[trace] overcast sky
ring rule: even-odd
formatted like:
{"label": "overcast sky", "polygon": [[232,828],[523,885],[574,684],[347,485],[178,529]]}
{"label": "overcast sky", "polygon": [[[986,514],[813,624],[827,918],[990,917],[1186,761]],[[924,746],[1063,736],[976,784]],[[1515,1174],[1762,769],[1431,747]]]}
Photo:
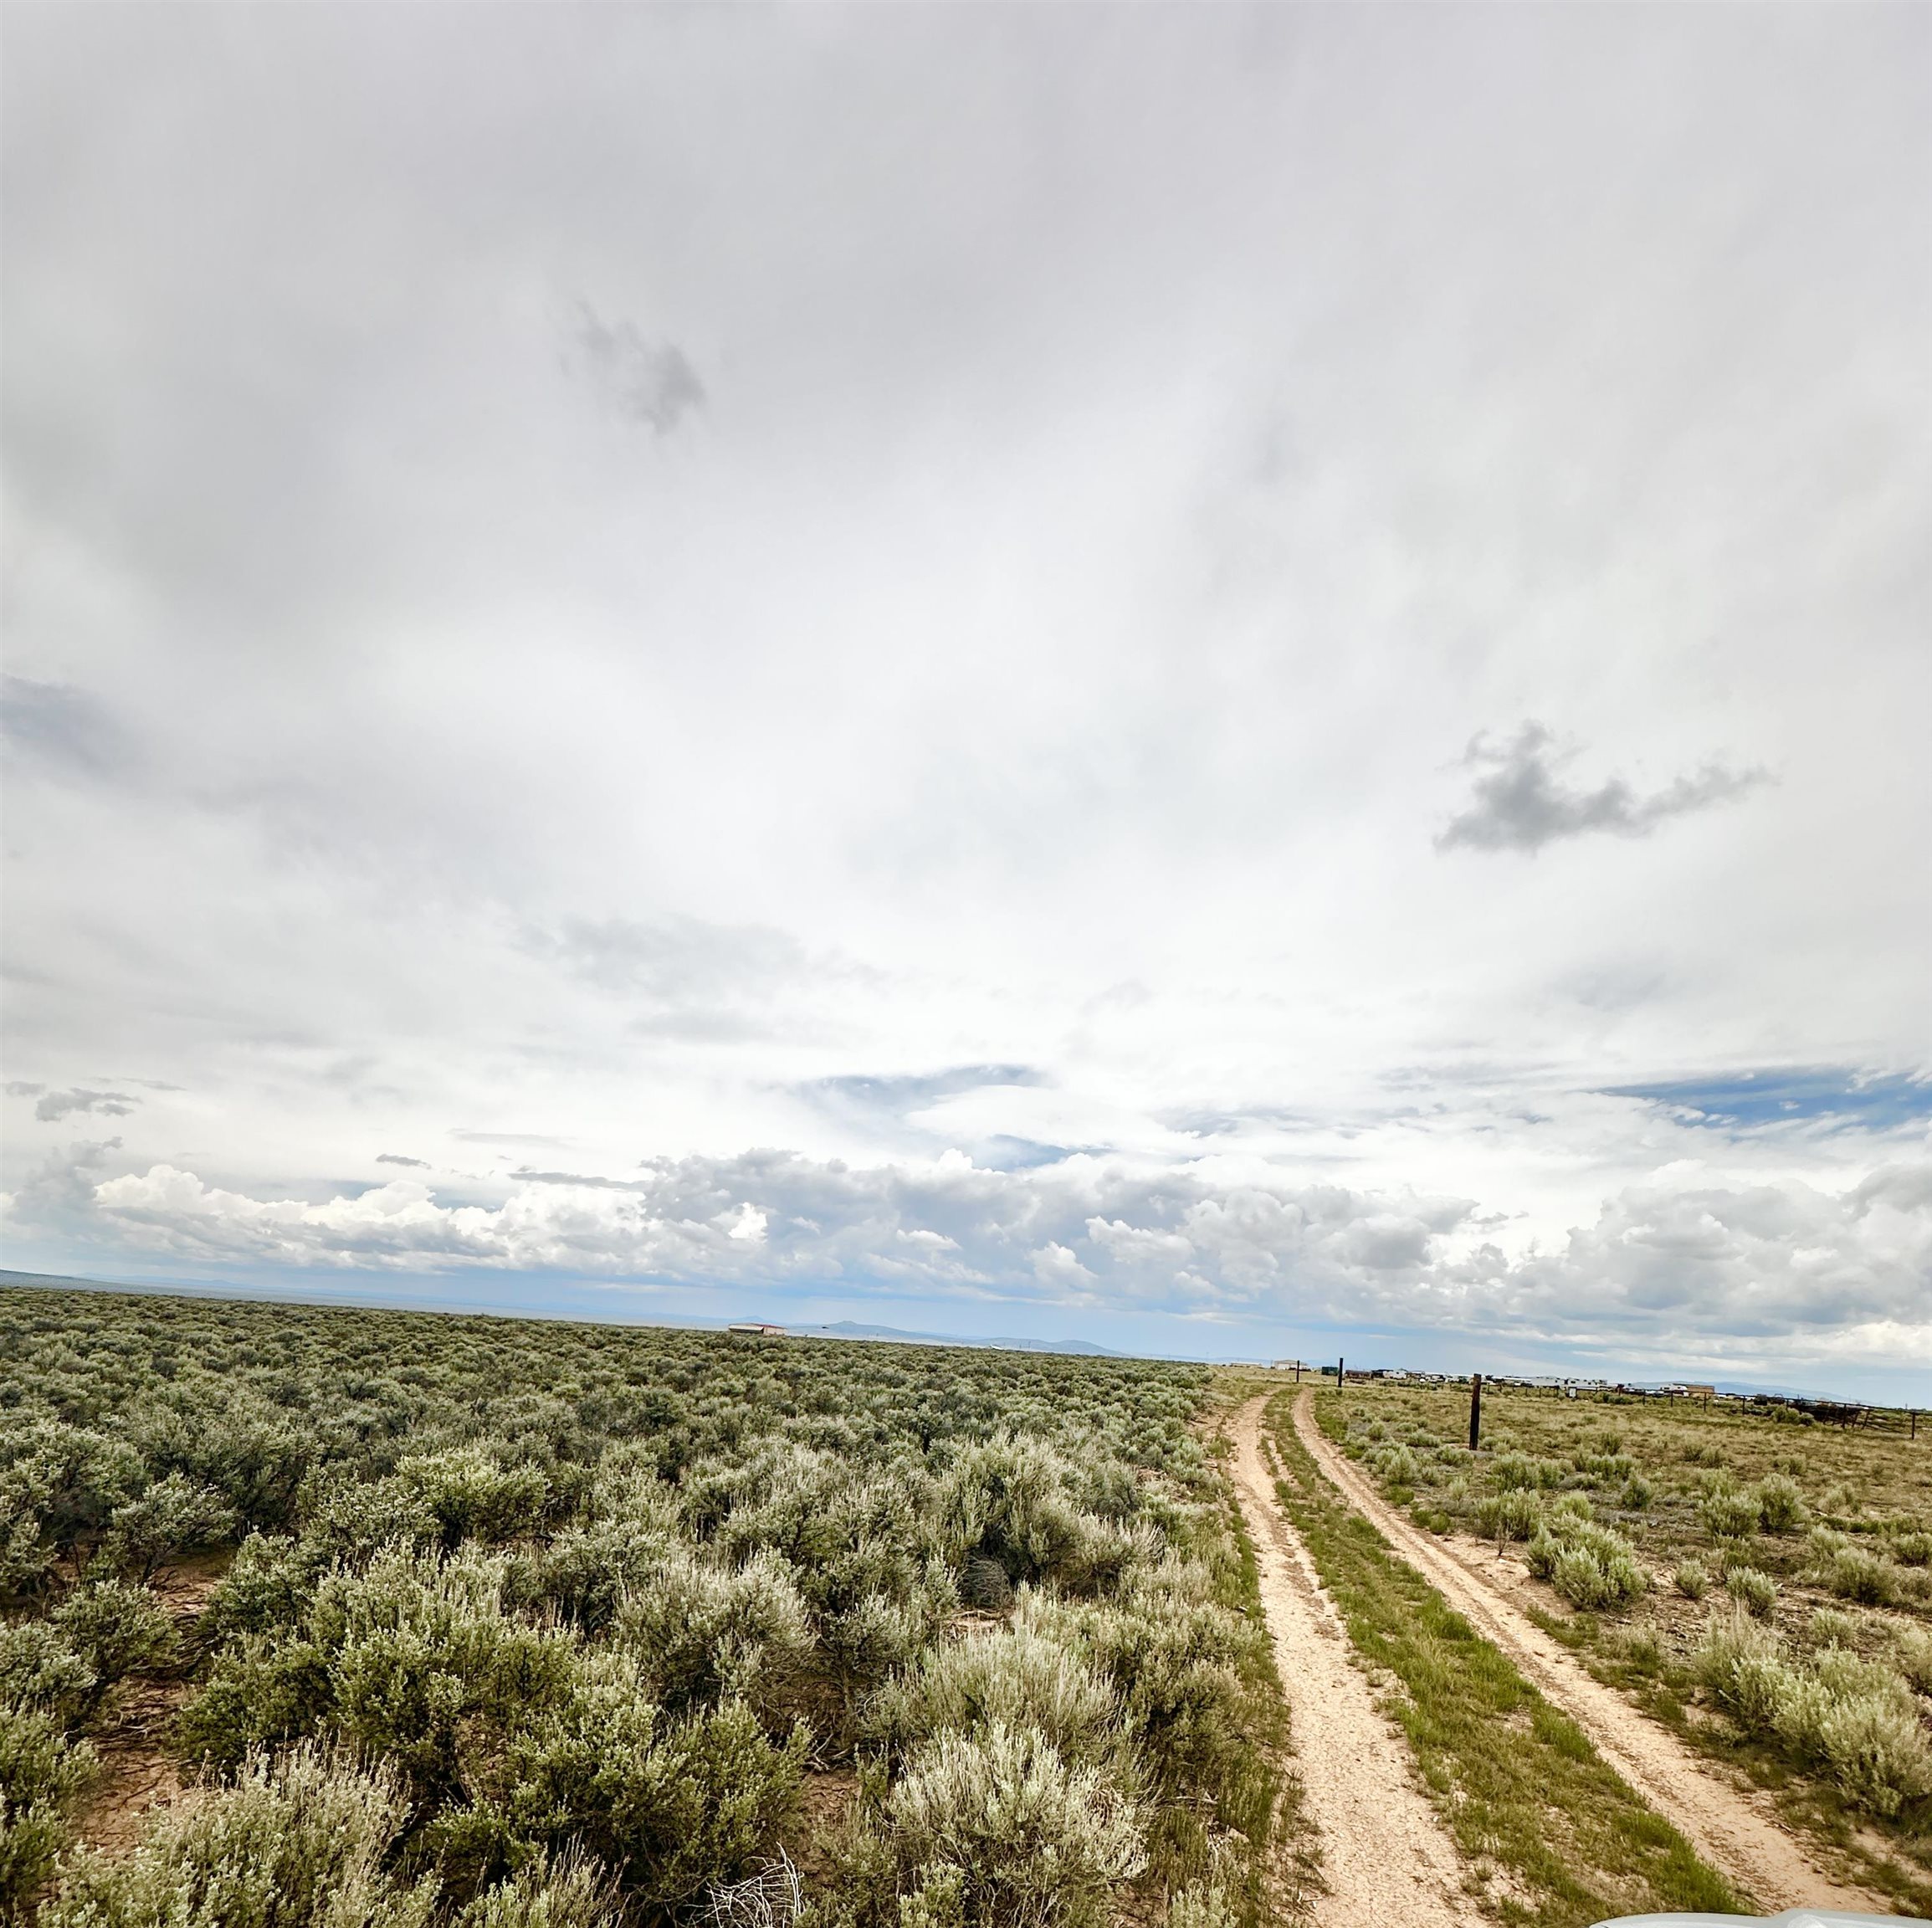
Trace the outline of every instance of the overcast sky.
{"label": "overcast sky", "polygon": [[245,8],[13,6],[4,74],[6,1263],[97,1277],[225,1279],[644,1315],[837,1318],[1187,1351],[1642,1371],[1932,1394],[1932,11],[1899,7]]}

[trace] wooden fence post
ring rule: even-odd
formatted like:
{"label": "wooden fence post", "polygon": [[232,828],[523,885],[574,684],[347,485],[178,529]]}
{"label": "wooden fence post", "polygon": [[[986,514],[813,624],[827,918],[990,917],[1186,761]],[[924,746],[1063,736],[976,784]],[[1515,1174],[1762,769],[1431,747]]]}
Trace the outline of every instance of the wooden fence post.
{"label": "wooden fence post", "polygon": [[1473,1375],[1469,1418],[1469,1449],[1473,1454],[1478,1450],[1481,1413],[1482,1375],[1477,1372]]}

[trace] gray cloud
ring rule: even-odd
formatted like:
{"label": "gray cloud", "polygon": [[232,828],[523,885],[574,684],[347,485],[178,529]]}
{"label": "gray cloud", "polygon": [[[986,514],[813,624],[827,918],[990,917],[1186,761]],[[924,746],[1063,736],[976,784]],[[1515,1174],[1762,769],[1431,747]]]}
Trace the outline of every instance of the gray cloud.
{"label": "gray cloud", "polygon": [[[132,1115],[141,1101],[126,1093],[77,1088],[64,1091],[44,1091],[35,1105],[36,1120],[54,1123],[74,1114],[95,1114],[107,1116]],[[11,1094],[23,1095],[43,1094],[43,1086],[10,1083],[7,1088]]]}
{"label": "gray cloud", "polygon": [[87,691],[68,684],[38,681],[10,673],[0,677],[0,738],[11,751],[53,768],[99,777],[127,767],[131,754],[126,735],[107,707]]}
{"label": "gray cloud", "polygon": [[1566,786],[1556,772],[1576,752],[1552,751],[1555,738],[1547,726],[1534,720],[1524,722],[1514,736],[1499,743],[1485,731],[1473,739],[1462,761],[1474,772],[1472,806],[1453,818],[1437,839],[1437,847],[1536,852],[1552,842],[1599,832],[1625,837],[1642,837],[1668,820],[1737,798],[1770,780],[1767,772],[1755,768],[1735,772],[1714,762],[1648,795],[1638,795],[1623,778],[1612,777],[1594,790]]}
{"label": "gray cloud", "polygon": [[659,438],[673,431],[689,413],[705,406],[707,392],[684,351],[671,342],[648,339],[634,322],[623,319],[607,323],[586,305],[580,306],[572,336],[577,364],[600,395],[624,416],[650,428]]}
{"label": "gray cloud", "polygon": [[377,1155],[374,1162],[388,1163],[400,1167],[431,1169],[430,1162],[418,1158],[386,1153]]}

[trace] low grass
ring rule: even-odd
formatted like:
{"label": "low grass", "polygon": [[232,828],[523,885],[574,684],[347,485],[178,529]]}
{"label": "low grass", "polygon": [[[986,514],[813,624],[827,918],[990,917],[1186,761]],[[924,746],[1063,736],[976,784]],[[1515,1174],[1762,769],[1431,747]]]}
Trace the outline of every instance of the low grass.
{"label": "low grass", "polygon": [[1615,1915],[1668,1910],[1745,1913],[1749,1904],[1603,1761],[1583,1732],[1539,1693],[1496,1648],[1477,1633],[1329,1484],[1294,1434],[1287,1393],[1272,1402],[1267,1413],[1279,1472],[1277,1495],[1306,1545],[1360,1654],[1392,1681],[1387,1708],[1408,1736],[1430,1796],[1461,1852],[1486,1882],[1489,1906],[1499,1920],[1548,1928],[1580,1928]]}

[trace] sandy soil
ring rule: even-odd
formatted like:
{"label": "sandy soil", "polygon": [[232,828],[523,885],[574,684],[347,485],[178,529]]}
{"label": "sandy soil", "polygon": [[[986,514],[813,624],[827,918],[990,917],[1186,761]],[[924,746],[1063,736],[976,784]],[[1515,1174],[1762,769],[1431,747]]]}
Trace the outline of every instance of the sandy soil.
{"label": "sandy soil", "polygon": [[1306,1815],[1319,1831],[1327,1893],[1314,1902],[1314,1918],[1325,1928],[1470,1928],[1484,1916],[1464,1888],[1464,1865],[1417,1784],[1407,1743],[1376,1708],[1371,1683],[1355,1664],[1337,1612],[1316,1579],[1309,1556],[1277,1505],[1260,1438],[1261,1399],[1243,1408],[1235,1422],[1233,1484],[1257,1551],[1262,1602],[1289,1708]]}
{"label": "sandy soil", "polygon": [[1802,1906],[1889,1913],[1887,1899],[1840,1884],[1821,1869],[1760,1799],[1722,1778],[1670,1734],[1588,1674],[1573,1655],[1532,1623],[1511,1596],[1524,1577],[1514,1572],[1491,1576],[1478,1563],[1420,1530],[1384,1500],[1365,1474],[1317,1428],[1309,1393],[1304,1392],[1293,1408],[1297,1433],[1319,1464],[1355,1506],[1371,1520],[1395,1549],[1588,1735],[1605,1760],[1649,1803],[1680,1830],[1704,1858],[1769,1911]]}

